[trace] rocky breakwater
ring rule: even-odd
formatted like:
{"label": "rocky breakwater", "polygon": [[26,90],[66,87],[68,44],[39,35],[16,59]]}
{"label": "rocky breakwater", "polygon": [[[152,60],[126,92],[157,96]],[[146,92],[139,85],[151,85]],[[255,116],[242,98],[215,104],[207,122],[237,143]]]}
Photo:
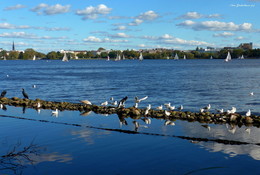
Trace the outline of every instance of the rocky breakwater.
{"label": "rocky breakwater", "polygon": [[37,109],[49,109],[53,110],[57,109],[61,111],[68,110],[74,111],[87,112],[92,111],[98,114],[117,114],[121,118],[125,118],[130,117],[134,119],[140,119],[144,117],[157,118],[155,119],[178,120],[184,120],[192,122],[197,121],[201,123],[209,123],[222,124],[226,123],[233,124],[241,126],[244,125],[251,126],[255,126],[260,127],[260,116],[254,115],[247,116],[237,113],[226,113],[228,112],[220,113],[201,112],[179,111],[175,111],[155,110],[151,109],[148,111],[145,109],[141,109],[133,107],[125,108],[119,108],[112,106],[100,106],[92,104],[80,103],[58,102],[46,101],[39,99],[31,100],[33,99],[21,99],[17,97],[9,98],[4,97],[0,99],[0,104],[5,105]]}

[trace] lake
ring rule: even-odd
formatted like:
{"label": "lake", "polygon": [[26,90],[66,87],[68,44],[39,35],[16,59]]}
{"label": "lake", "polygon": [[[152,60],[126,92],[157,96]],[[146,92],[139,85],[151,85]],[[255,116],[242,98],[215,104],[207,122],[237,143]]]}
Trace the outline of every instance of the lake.
{"label": "lake", "polygon": [[[6,106],[6,110],[0,110],[0,138],[1,151],[0,170],[1,174],[35,174],[39,175],[52,174],[107,174],[111,175],[158,174],[195,175],[200,174],[260,174],[260,131],[258,127],[205,124],[197,122],[191,122],[176,120],[173,125],[167,125],[165,121],[152,118],[150,124],[140,119],[126,118],[126,123],[122,123],[116,114],[108,115],[95,114],[94,112],[84,114],[77,111],[60,111],[58,116],[53,116],[51,110],[43,110],[25,109],[18,107]],[[149,97],[144,101],[140,102],[139,108],[145,108],[150,103],[153,109],[168,102],[177,107],[183,105],[185,111],[195,112],[211,103],[211,112],[216,113],[215,109],[221,109],[228,110],[235,105],[238,113],[244,114],[250,109],[253,114],[260,115],[260,80],[260,60],[255,59],[235,60],[228,62],[214,60],[129,60],[117,61],[95,60],[72,60],[68,62],[39,60],[34,61],[28,60],[20,61],[16,60],[0,61],[1,91],[6,90],[8,98],[15,97],[23,98],[21,89],[24,88],[30,99],[40,99],[50,101],[62,101],[78,103],[82,100],[88,100],[97,105],[105,101],[110,101],[111,96],[118,101],[127,96],[126,107],[134,106],[134,97]],[[135,121],[141,124],[138,128],[134,125]],[[250,95],[251,91],[255,95]]]}

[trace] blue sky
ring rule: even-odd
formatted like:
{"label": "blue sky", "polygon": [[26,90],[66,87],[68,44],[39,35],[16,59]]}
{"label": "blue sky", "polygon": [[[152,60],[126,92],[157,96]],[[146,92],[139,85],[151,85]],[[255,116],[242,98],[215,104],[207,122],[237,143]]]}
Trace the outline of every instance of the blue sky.
{"label": "blue sky", "polygon": [[17,50],[23,50],[27,48],[32,48],[38,51],[46,53],[52,51],[58,51],[62,49],[69,50],[95,50],[101,47],[108,49],[122,50],[129,49],[167,48],[184,50],[195,49],[197,46],[205,48],[208,46],[220,48],[226,46],[237,46],[241,43],[253,42],[253,48],[260,48],[260,0],[150,0],[78,0],[74,1],[68,0],[36,0],[32,1],[26,0],[0,0],[0,48],[10,51],[13,40]]}

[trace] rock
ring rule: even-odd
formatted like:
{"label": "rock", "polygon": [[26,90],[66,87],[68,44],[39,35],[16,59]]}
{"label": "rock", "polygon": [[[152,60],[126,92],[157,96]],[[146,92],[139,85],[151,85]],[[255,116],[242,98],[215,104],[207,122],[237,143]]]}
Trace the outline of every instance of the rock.
{"label": "rock", "polygon": [[246,118],[245,116],[245,121],[248,125],[249,124],[253,123],[253,119],[252,118],[247,116]]}

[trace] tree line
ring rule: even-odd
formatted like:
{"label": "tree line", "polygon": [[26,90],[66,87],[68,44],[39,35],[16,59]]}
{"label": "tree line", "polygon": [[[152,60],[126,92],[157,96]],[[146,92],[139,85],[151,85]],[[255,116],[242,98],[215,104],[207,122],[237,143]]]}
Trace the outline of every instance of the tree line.
{"label": "tree line", "polygon": [[[227,53],[230,51],[232,58],[240,58],[243,54],[244,58],[260,58],[260,49],[253,49],[247,50],[239,49],[229,50],[223,49],[217,52],[203,52],[195,50],[187,52],[176,50],[167,50],[162,49],[162,50],[151,53],[149,51],[143,50],[142,53],[144,59],[173,59],[176,54],[177,54],[181,60],[184,56],[188,59],[208,59],[211,57],[215,59],[222,59],[226,58]],[[37,59],[46,59],[57,60],[63,58],[64,54],[58,51],[52,51],[46,54],[38,52],[33,49],[29,48],[23,52],[13,51],[6,52],[8,51],[2,50],[0,53],[0,59],[15,60],[31,60],[35,55]],[[128,50],[121,51],[117,50],[113,50],[108,53],[106,52],[102,52],[98,55],[91,51],[81,52],[76,55],[72,53],[66,53],[70,60],[71,59],[107,59],[108,56],[112,59],[115,58],[119,55],[123,56],[127,59],[136,59],[140,56],[140,51]]]}

